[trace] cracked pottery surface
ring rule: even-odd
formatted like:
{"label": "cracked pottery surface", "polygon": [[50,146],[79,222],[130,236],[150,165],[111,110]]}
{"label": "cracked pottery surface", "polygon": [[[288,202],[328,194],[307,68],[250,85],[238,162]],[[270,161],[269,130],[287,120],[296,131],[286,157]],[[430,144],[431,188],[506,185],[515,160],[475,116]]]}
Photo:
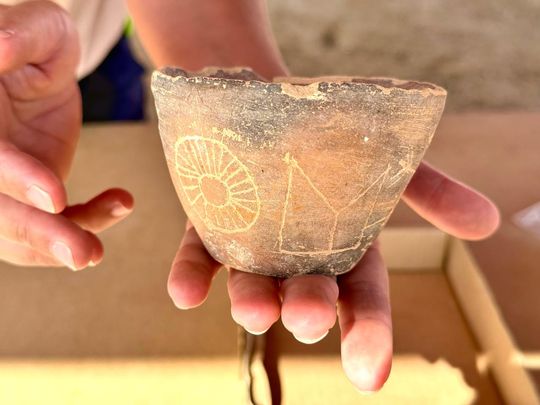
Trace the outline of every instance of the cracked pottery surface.
{"label": "cracked pottery surface", "polygon": [[282,277],[304,274],[321,274],[336,275],[349,271],[359,260],[385,224],[428,147],[444,108],[447,91],[433,84],[384,78],[329,77],[312,78],[278,78],[272,82],[265,82],[248,69],[240,68],[229,69],[211,68],[193,74],[176,68],[165,68],[153,73],[152,85],[159,121],[159,129],[169,170],[180,201],[210,254],[221,263],[244,271]]}

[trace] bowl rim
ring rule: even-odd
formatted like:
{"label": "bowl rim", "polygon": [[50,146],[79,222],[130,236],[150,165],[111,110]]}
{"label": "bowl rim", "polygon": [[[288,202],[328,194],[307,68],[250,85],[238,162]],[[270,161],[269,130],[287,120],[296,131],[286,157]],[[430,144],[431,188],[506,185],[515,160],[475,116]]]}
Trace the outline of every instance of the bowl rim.
{"label": "bowl rim", "polygon": [[276,88],[296,98],[309,98],[309,94],[318,91],[321,85],[331,86],[335,88],[365,87],[376,88],[385,93],[394,91],[405,92],[415,92],[446,97],[447,92],[444,88],[429,82],[397,79],[390,77],[376,76],[372,77],[354,76],[341,76],[335,75],[311,77],[291,76],[279,76],[270,81],[266,81],[248,67],[207,67],[197,71],[191,71],[172,66],[167,66],[154,70],[152,76],[152,83],[159,78],[175,83],[178,79],[193,83],[231,84],[245,86],[250,83],[268,88]]}

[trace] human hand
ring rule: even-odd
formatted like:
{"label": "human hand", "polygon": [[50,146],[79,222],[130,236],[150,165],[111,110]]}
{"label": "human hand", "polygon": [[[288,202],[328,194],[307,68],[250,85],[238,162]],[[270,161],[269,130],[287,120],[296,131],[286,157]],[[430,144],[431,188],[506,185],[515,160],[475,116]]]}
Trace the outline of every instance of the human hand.
{"label": "human hand", "polygon": [[[387,271],[380,254],[378,243],[376,241],[353,270],[336,278],[318,275],[305,275],[282,280],[230,269],[228,283],[232,315],[235,321],[253,334],[261,334],[281,317],[284,326],[302,343],[314,343],[324,338],[338,317],[341,331],[341,354],[343,367],[348,377],[359,390],[372,392],[380,389],[388,377],[392,359],[392,328]],[[497,228],[499,221],[498,211],[492,203],[477,192],[422,163],[412,179],[402,199],[420,215],[441,229],[459,238],[473,240],[487,237]],[[194,228],[188,223],[186,232],[173,264],[168,283],[169,293],[177,308],[186,309],[198,306],[206,299],[212,280],[220,266],[206,251]]]}
{"label": "human hand", "polygon": [[[303,342],[314,342],[321,339],[334,324],[338,314],[342,336],[342,362],[347,375],[360,390],[371,391],[379,389],[387,378],[390,369],[392,352],[392,338],[387,273],[375,243],[366,253],[360,263],[348,273],[336,278],[317,275],[301,276],[282,281],[259,275],[230,270],[228,284],[232,314],[235,321],[253,333],[262,333],[281,317],[285,327]],[[248,66],[265,78],[287,75],[287,69],[280,55],[270,28],[266,0],[219,2],[219,6],[195,0],[183,1],[152,2],[141,0],[128,0],[129,7],[146,49],[156,65],[181,66],[185,69],[195,71],[207,66]],[[498,214],[496,209],[487,199],[422,163],[414,176],[404,196],[405,201],[422,216],[448,233],[464,239],[478,239],[489,235],[498,225]],[[169,294],[178,308],[187,309],[200,305],[206,298],[212,280],[220,266],[207,252],[196,232],[189,224],[173,264],[168,283]],[[178,41],[178,37],[191,37],[193,41]]]}
{"label": "human hand", "polygon": [[127,216],[132,209],[133,201],[131,195],[120,189],[107,190],[84,204],[68,207],[64,182],[68,174],[79,136],[81,121],[81,102],[75,74],[79,56],[78,36],[70,18],[60,7],[49,1],[33,1],[14,6],[0,6],[0,259],[17,265],[34,266],[55,266],[64,265],[76,270],[99,263],[103,255],[103,247],[94,233],[103,230]]}

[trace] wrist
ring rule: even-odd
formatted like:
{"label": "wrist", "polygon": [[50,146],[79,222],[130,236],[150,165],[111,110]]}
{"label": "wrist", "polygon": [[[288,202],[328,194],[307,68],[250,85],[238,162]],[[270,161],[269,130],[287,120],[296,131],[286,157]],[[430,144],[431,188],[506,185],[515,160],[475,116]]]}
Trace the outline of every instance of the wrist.
{"label": "wrist", "polygon": [[228,67],[239,66],[249,67],[266,79],[287,75],[288,71],[283,61],[273,36],[266,7],[265,0],[232,0],[224,2],[202,2],[198,0],[162,0],[158,2],[149,2],[142,0],[129,0],[128,5],[139,31],[141,39],[153,62],[158,66],[171,65],[194,71],[210,66]]}

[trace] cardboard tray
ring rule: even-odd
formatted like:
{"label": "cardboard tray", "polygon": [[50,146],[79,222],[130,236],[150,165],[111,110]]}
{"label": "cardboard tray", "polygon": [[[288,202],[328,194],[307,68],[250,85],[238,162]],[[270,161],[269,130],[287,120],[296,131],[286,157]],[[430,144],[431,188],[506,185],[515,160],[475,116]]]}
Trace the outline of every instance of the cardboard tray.
{"label": "cardboard tray", "polygon": [[533,378],[515,358],[516,349],[504,324],[480,271],[469,254],[466,244],[431,228],[390,228],[383,231],[381,238],[385,260],[390,269],[391,295],[393,310],[395,356],[392,374],[381,392],[371,397],[361,397],[340,371],[339,348],[339,332],[336,326],[324,341],[312,347],[302,345],[294,341],[282,326],[270,330],[266,345],[272,359],[266,363],[277,363],[281,385],[275,380],[272,389],[275,397],[281,397],[283,403],[338,404],[361,403],[394,404],[455,404],[459,403],[494,404],[498,403],[521,404],[540,404]]}
{"label": "cardboard tray", "polygon": [[[296,342],[279,324],[256,342],[261,348],[266,343],[266,357],[258,351],[248,363],[240,355],[249,351],[244,333],[239,333],[229,315],[224,272],[219,275],[207,303],[200,309],[184,312],[174,310],[165,295],[165,277],[160,277],[162,284],[142,283],[141,275],[134,275],[132,283],[139,291],[134,295],[117,294],[114,298],[108,297],[111,287],[106,277],[95,283],[71,285],[64,276],[64,285],[53,286],[43,281],[41,291],[31,288],[32,298],[11,297],[12,306],[2,311],[0,322],[13,327],[3,329],[0,341],[0,403],[97,403],[248,403],[249,383],[258,404],[268,404],[280,397],[283,404],[343,404],[367,402],[382,404],[494,404],[506,402],[512,404],[536,404],[539,400],[529,376],[512,358],[511,344],[483,281],[464,244],[430,228],[389,228],[382,233],[383,254],[390,269],[396,356],[391,377],[381,393],[368,397],[361,396],[342,373],[339,355],[339,331],[335,327],[326,339],[311,347]],[[280,386],[276,386],[276,375],[268,382],[267,373],[273,357],[277,357]],[[115,273],[119,256],[94,273]],[[141,259],[135,256],[121,264],[138,273]],[[93,290],[92,298],[82,296],[83,306],[75,301],[82,288]],[[16,270],[1,267],[0,275],[17,279]]]}
{"label": "cardboard tray", "polygon": [[[270,402],[271,392],[260,357],[248,358],[244,355],[254,342],[239,339],[238,329],[231,319],[223,271],[217,278],[207,302],[200,309],[181,311],[175,309],[166,293],[167,275],[181,236],[185,220],[169,178],[156,128],[152,125],[100,125],[85,127],[69,186],[70,202],[83,201],[109,187],[124,187],[134,194],[137,204],[134,214],[127,221],[102,234],[107,258],[95,269],[75,274],[66,270],[14,268],[0,263],[0,404],[203,403],[237,404],[246,402],[250,380],[256,381],[253,390],[262,404]],[[522,405],[539,403],[533,382],[540,385],[540,376],[527,370],[501,318],[483,279],[464,244],[431,229],[388,228],[382,234],[384,255],[390,268],[396,355],[392,376],[382,392],[370,398],[361,397],[343,375],[339,361],[337,328],[322,342],[314,346],[302,346],[277,328],[270,333],[268,343],[278,349],[284,403],[357,403],[363,400],[379,403],[501,403],[499,391],[508,403]]]}

